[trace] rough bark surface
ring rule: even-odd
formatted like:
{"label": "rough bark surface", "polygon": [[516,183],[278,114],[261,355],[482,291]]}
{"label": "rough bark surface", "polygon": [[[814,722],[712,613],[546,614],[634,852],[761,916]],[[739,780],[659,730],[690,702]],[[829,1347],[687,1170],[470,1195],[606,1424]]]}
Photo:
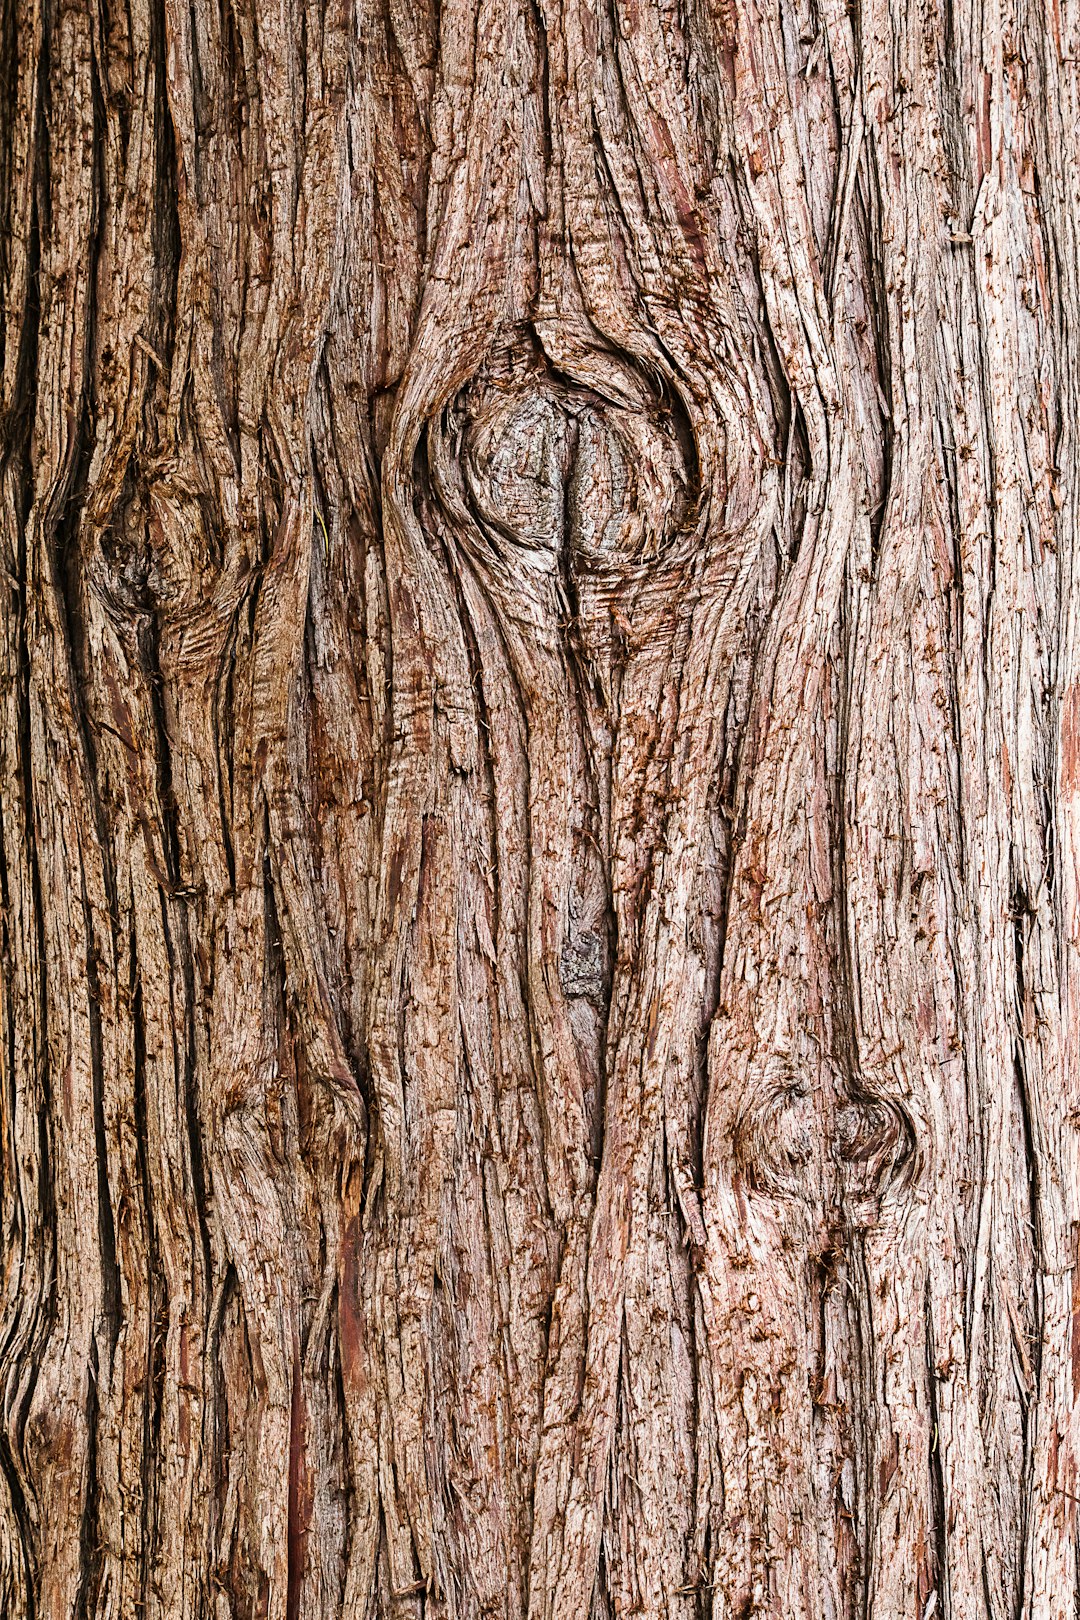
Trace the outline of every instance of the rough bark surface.
{"label": "rough bark surface", "polygon": [[638,1615],[678,1620],[1073,1620],[1080,1611],[1080,0],[1,0],[0,27],[0,1614],[44,1620],[607,1620]]}

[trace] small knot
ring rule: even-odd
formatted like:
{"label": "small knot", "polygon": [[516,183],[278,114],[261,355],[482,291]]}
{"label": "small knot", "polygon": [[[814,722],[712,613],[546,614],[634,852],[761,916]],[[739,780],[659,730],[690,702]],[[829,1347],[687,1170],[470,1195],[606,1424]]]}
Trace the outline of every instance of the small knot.
{"label": "small knot", "polygon": [[838,1113],[836,1125],[836,1145],[842,1168],[845,1195],[852,1200],[880,1200],[888,1191],[909,1185],[916,1171],[918,1158],[916,1132],[910,1119],[898,1104],[880,1099],[850,1101]]}
{"label": "small knot", "polygon": [[755,1190],[774,1194],[803,1195],[809,1192],[805,1167],[815,1158],[815,1143],[820,1140],[820,1121],[811,1088],[806,1078],[787,1068],[770,1075],[761,1086],[754,1106],[744,1113],[735,1130],[735,1159],[748,1184]]}
{"label": "small knot", "polygon": [[583,997],[598,1006],[603,1006],[605,981],[603,942],[598,934],[588,929],[584,929],[564,941],[560,961],[560,984],[565,995],[573,997]]}

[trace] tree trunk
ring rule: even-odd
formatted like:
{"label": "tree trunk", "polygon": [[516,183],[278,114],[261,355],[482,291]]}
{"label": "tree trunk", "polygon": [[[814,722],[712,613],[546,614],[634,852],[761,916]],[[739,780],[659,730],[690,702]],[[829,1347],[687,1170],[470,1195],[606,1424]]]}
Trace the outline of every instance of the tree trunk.
{"label": "tree trunk", "polygon": [[4,0],[0,10],[0,1210],[0,1614],[42,1620],[707,1620],[1076,1620],[1080,1594],[1080,0],[323,0]]}

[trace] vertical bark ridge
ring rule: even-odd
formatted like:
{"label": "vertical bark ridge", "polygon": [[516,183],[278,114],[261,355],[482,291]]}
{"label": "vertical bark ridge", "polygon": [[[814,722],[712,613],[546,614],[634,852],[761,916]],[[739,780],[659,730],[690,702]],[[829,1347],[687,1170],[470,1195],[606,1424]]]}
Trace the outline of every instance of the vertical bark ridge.
{"label": "vertical bark ridge", "polygon": [[[1025,1616],[1064,1613],[1077,1585],[1076,1505],[1073,1499],[1077,1464],[1076,1395],[1080,1373],[1077,1340],[1075,993],[1075,830],[1072,701],[1075,648],[1076,440],[1069,428],[1077,385],[1076,336],[1064,312],[1075,281],[1079,215],[1077,185],[1059,141],[1065,124],[1076,112],[1078,90],[1073,52],[1078,18],[1071,6],[1056,18],[1051,36],[1031,45],[1009,69],[1015,95],[1025,110],[1024,133],[1030,138],[1020,176],[1033,247],[1026,276],[1027,301],[1048,341],[1029,436],[1052,447],[1043,464],[1058,591],[1047,617],[1054,624],[1055,650],[1042,695],[1047,712],[1044,777],[1049,785],[1045,855],[1039,887],[1028,903],[1035,911],[1023,966],[1022,1009],[1025,1121],[1035,1264],[1033,1395],[1027,1430],[1028,1490],[1022,1590]],[[1017,34],[1025,39],[1035,20],[1025,11],[1017,22]],[[1036,212],[1036,199],[1046,193],[1046,212]]]}

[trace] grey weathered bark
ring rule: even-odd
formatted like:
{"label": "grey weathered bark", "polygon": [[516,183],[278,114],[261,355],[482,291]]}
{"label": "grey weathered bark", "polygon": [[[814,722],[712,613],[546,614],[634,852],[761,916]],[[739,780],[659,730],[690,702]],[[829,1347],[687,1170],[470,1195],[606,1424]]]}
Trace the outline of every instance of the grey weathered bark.
{"label": "grey weathered bark", "polygon": [[0,1613],[68,1620],[390,1617],[1064,1620],[1080,1613],[1080,1162],[1080,0],[326,0],[5,0],[0,9],[0,913],[3,957],[0,1058]]}

